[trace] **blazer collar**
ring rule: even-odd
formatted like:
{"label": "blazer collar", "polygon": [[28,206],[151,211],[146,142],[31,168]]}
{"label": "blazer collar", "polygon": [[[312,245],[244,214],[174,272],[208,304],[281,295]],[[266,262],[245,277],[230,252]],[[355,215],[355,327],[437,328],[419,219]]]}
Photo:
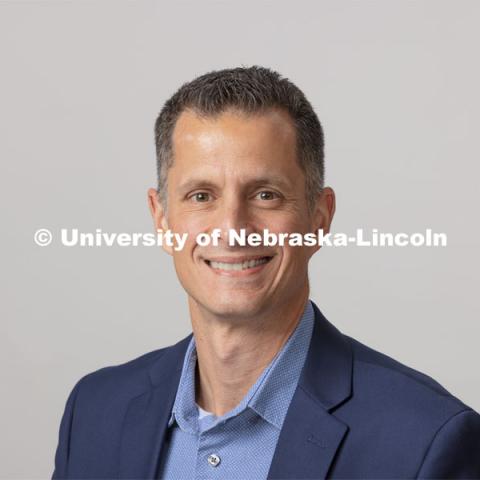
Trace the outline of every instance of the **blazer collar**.
{"label": "blazer collar", "polygon": [[163,447],[165,443],[168,422],[179,382],[185,352],[192,335],[192,333],[178,343],[165,349],[161,355],[154,363],[148,372],[147,389],[144,393],[132,399],[129,404],[123,422],[118,465],[118,479],[152,479],[156,478]]}
{"label": "blazer collar", "polygon": [[309,350],[299,382],[299,386],[320,403],[325,410],[331,411],[350,396],[352,391],[352,379],[353,357],[350,343],[323,315],[316,304],[312,302],[315,313],[315,324]]}
{"label": "blazer collar", "polygon": [[[315,322],[308,352],[298,385],[287,412],[269,471],[268,478],[325,478],[338,449],[349,427],[332,415],[333,410],[351,396],[352,384],[352,355],[349,343],[335,327],[327,321],[314,302]],[[119,469],[119,478],[156,478],[163,447],[166,439],[167,426],[180,378],[185,353],[192,333],[178,343],[166,349],[151,367],[148,373],[148,391],[130,400],[124,420],[120,448]]]}
{"label": "blazer collar", "polygon": [[335,408],[349,399],[352,393],[352,373],[353,357],[349,342],[333,325],[328,322],[316,305],[312,302],[315,310],[315,324],[309,349],[296,391],[291,403],[279,437],[268,475],[268,479],[319,479],[326,478],[336,453],[348,431],[348,426],[331,414]]}

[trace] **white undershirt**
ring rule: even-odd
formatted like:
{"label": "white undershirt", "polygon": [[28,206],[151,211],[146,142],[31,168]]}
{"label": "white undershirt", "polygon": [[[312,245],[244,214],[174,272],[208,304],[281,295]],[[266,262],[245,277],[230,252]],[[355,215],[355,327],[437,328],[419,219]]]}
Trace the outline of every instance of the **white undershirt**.
{"label": "white undershirt", "polygon": [[203,409],[197,404],[196,404],[198,408],[199,414],[198,419],[200,419],[209,415],[212,415],[212,413],[207,411]]}

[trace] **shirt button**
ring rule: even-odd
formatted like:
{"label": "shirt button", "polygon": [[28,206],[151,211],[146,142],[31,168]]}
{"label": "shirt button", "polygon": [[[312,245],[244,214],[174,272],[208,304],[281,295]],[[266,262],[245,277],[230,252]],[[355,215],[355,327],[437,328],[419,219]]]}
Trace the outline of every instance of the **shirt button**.
{"label": "shirt button", "polygon": [[219,465],[221,461],[220,457],[218,455],[214,454],[210,454],[207,459],[209,464],[213,467],[215,467]]}

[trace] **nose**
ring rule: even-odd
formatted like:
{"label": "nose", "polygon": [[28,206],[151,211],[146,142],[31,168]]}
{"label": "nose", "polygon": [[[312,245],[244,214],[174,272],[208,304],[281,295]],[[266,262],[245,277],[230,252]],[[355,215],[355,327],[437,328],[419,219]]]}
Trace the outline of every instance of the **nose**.
{"label": "nose", "polygon": [[221,233],[221,238],[226,244],[228,241],[229,230],[232,229],[238,231],[244,228],[247,236],[254,231],[251,220],[247,201],[243,199],[241,195],[232,192],[230,195],[224,197],[220,207],[217,211],[216,224],[212,227],[220,229]]}

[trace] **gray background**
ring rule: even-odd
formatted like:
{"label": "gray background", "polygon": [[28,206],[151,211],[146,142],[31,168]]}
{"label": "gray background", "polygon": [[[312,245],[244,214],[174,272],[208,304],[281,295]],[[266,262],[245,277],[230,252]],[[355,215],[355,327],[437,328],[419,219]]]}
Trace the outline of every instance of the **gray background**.
{"label": "gray background", "polygon": [[123,362],[176,341],[190,332],[185,295],[177,281],[170,257],[155,248],[124,248],[70,249],[54,244],[43,249],[34,245],[33,234],[39,228],[142,232],[154,231],[146,204],[146,189],[155,185],[153,122],[164,101],[180,84],[206,71],[230,66],[259,64],[275,68],[298,84],[310,98],[326,129],[327,183],[336,189],[338,207],[333,230],[351,232],[360,226],[388,231],[423,231],[428,227],[448,234],[448,248],[323,248],[311,262],[312,297],[330,320],[344,332],[433,377],[475,409],[480,410],[478,269],[479,77],[478,57],[480,8],[479,1],[231,1],[13,1],[0,3],[1,133],[2,282],[0,371],[2,392],[0,475],[5,478],[39,478],[51,475],[60,419],[68,393],[79,378],[94,369]]}

